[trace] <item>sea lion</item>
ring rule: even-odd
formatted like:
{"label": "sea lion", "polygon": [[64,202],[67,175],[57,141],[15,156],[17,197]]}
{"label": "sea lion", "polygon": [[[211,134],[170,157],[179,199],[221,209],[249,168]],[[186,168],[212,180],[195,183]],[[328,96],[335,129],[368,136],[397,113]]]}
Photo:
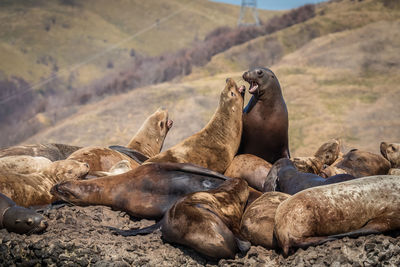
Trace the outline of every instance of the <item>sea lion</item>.
{"label": "sea lion", "polygon": [[250,186],[262,192],[273,191],[273,188],[266,178],[272,166],[270,163],[254,155],[248,154],[242,154],[235,156],[231,163],[223,175],[234,178],[240,178],[245,179]]}
{"label": "sea lion", "polygon": [[289,158],[290,156],[288,141],[288,114],[286,105],[282,93],[278,79],[272,71],[266,68],[255,68],[248,71],[243,74],[243,79],[250,84],[249,93],[253,94],[243,113],[243,133],[238,154],[253,154],[263,159],[272,164],[277,160],[284,157]]}
{"label": "sea lion", "polygon": [[277,248],[276,240],[273,237],[273,233],[275,222],[275,213],[278,206],[291,195],[280,192],[266,192],[246,208],[241,220],[240,229],[243,236],[246,240],[250,241],[252,245],[260,245],[269,249]]}
{"label": "sea lion", "polygon": [[174,163],[154,163],[142,165],[125,173],[88,180],[79,180],[64,182],[56,185],[51,189],[51,193],[64,201],[78,205],[102,205],[109,206],[116,210],[121,210],[126,212],[132,216],[139,218],[147,218],[154,219],[161,218],[164,214],[174,203],[179,198],[189,193],[216,188],[216,187],[229,178],[210,170],[190,164]]}
{"label": "sea lion", "polygon": [[400,143],[391,143],[381,142],[380,147],[381,154],[391,163],[391,167],[394,168],[400,168]]}
{"label": "sea lion", "polygon": [[147,160],[144,164],[151,162],[169,162],[192,163],[218,172],[223,173],[232,161],[236,153],[239,146],[242,129],[242,115],[244,87],[242,85],[239,89],[233,79],[227,78],[225,88],[221,91],[219,106],[211,119],[205,127],[200,131],[167,150]]}
{"label": "sea lion", "polygon": [[81,147],[64,144],[54,143],[48,144],[36,144],[13,146],[1,149],[0,150],[0,157],[22,155],[38,157],[43,157],[47,158],[52,161],[62,160],[67,158],[71,154],[77,150],[81,148]]}
{"label": "sea lion", "polygon": [[345,236],[354,236],[379,233],[391,230],[400,229],[400,176],[391,176],[381,175],[361,178],[340,183],[311,188],[298,193],[284,201],[278,206],[275,217],[275,225],[274,234],[280,247],[283,249],[284,255],[288,255],[290,247],[305,247],[319,244]]}
{"label": "sea lion", "polygon": [[247,184],[245,180],[238,178],[234,178],[226,181],[217,188],[204,192],[197,192],[189,194],[179,199],[166,213],[162,220],[158,223],[149,227],[137,230],[127,230],[127,231],[115,229],[117,233],[125,236],[148,233],[157,229],[161,228],[163,239],[172,243],[176,243],[188,246],[199,252],[209,258],[215,259],[228,258],[233,258],[238,250],[245,252],[250,248],[250,243],[245,241],[241,236],[239,226],[245,204],[249,194]]}
{"label": "sea lion", "polygon": [[330,177],[326,179],[322,177],[315,174],[299,172],[292,161],[286,158],[282,158],[274,163],[267,177],[267,181],[276,181],[276,191],[278,191],[293,195],[301,191],[312,187],[336,183],[351,180],[356,178],[352,175],[346,174],[341,174]]}
{"label": "sea lion", "polygon": [[[150,157],[156,155],[161,151],[166,135],[173,124],[172,120],[168,120],[168,111],[164,109],[158,109],[157,111],[147,118],[138,131],[128,144],[126,148],[135,150],[141,153],[146,157]],[[130,168],[133,169],[140,165],[140,163],[123,153],[107,147],[89,146],[91,147],[85,147],[78,150],[71,154],[68,158],[82,162],[88,163],[90,167],[90,173],[91,175],[98,171],[103,171],[108,172],[110,168],[122,160],[126,160],[130,162]]]}
{"label": "sea lion", "polygon": [[73,160],[62,160],[53,162],[46,158],[42,157],[20,156],[7,156],[0,159],[0,191],[21,206],[27,207],[35,205],[42,205],[49,204],[56,200],[50,193],[50,190],[53,185],[59,182],[68,180],[81,179],[85,177],[89,170],[89,166],[85,163],[80,162]]}
{"label": "sea lion", "polygon": [[45,230],[48,225],[44,217],[33,210],[22,207],[16,205],[16,203],[9,198],[5,194],[0,193],[0,229],[4,228],[10,232],[14,232],[20,234],[26,234],[39,233]]}
{"label": "sea lion", "polygon": [[131,170],[132,170],[130,162],[126,160],[122,160],[116,164],[110,168],[111,169],[107,172],[99,171],[94,172],[93,175],[97,177],[106,176],[116,175],[127,172]]}
{"label": "sea lion", "polygon": [[329,166],[322,170],[321,176],[325,177],[329,177],[338,174],[349,174],[357,178],[362,177],[377,175],[386,175],[389,170],[391,165],[389,161],[380,155],[369,152],[356,149],[351,149],[348,153],[344,155],[343,159],[334,166]]}
{"label": "sea lion", "polygon": [[388,175],[400,175],[400,168],[392,168],[388,171]]}

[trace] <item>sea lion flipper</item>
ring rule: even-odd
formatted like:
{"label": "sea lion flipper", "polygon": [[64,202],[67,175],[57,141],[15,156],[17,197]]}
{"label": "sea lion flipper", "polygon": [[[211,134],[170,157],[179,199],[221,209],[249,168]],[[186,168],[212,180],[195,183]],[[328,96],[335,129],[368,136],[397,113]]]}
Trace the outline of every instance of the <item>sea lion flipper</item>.
{"label": "sea lion flipper", "polygon": [[200,166],[194,164],[186,163],[160,163],[168,165],[169,169],[170,170],[181,171],[185,172],[190,173],[207,176],[219,178],[224,180],[228,180],[230,178],[222,174]]}
{"label": "sea lion flipper", "polygon": [[243,240],[240,238],[235,236],[234,238],[237,246],[241,253],[245,254],[250,249],[251,245],[251,243],[249,241]]}
{"label": "sea lion flipper", "polygon": [[128,156],[140,164],[149,159],[148,157],[144,155],[140,152],[127,147],[116,145],[112,145],[114,146],[109,146],[109,148],[124,154]]}
{"label": "sea lion flipper", "polygon": [[118,235],[127,236],[146,235],[152,233],[157,230],[161,228],[161,222],[162,221],[158,222],[157,223],[147,227],[141,228],[132,229],[128,230],[123,230],[113,227],[107,226],[107,228],[113,231],[113,234]]}

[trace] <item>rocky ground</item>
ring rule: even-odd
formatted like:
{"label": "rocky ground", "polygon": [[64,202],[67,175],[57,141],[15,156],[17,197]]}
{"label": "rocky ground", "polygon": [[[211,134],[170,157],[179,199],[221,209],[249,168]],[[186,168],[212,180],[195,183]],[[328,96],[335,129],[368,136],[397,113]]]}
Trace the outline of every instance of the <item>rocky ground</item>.
{"label": "rocky ground", "polygon": [[114,211],[107,207],[99,206],[84,207],[66,206],[61,208],[44,211],[44,215],[48,218],[49,226],[43,234],[27,236],[8,232],[4,229],[0,230],[0,266],[7,266],[131,266],[215,266],[327,266],[400,266],[400,233],[394,233],[390,235],[371,235],[354,239],[346,238],[327,243],[317,247],[311,247],[305,250],[300,249],[286,259],[276,251],[253,245],[246,255],[236,255],[235,259],[225,259],[218,261],[209,261],[193,250],[179,245],[174,245],[163,242],[160,231],[145,236],[125,237],[113,235],[105,226],[110,226],[127,229],[133,227],[142,227],[150,225],[155,221],[145,220],[134,221],[124,212]]}

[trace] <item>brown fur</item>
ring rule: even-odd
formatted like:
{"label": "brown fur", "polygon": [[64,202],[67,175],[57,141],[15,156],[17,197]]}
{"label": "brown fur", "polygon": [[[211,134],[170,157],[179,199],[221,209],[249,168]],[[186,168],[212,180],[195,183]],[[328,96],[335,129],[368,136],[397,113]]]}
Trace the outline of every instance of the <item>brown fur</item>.
{"label": "brown fur", "polygon": [[24,207],[49,204],[56,199],[50,194],[50,190],[53,185],[59,182],[70,180],[81,179],[88,173],[89,167],[86,163],[82,163],[74,160],[62,160],[53,162],[43,157],[19,156],[9,156],[0,158],[0,192],[9,197],[19,205]]}
{"label": "brown fur", "polygon": [[312,245],[317,245],[344,236],[355,236],[365,234],[378,233],[393,230],[400,229],[400,176],[372,176],[339,183],[311,188],[298,193],[280,204],[276,212],[274,234],[285,255],[289,253],[290,247],[306,247]]}
{"label": "brown fur", "polygon": [[52,161],[62,160],[67,158],[71,154],[77,150],[81,148],[81,147],[62,144],[52,143],[54,144],[39,144],[23,145],[15,146],[4,148],[0,150],[0,157],[23,155],[30,156],[39,157],[43,157],[47,158]]}
{"label": "brown fur", "polygon": [[247,207],[242,217],[240,227],[243,237],[250,241],[252,245],[260,245],[267,248],[272,249],[278,247],[273,237],[273,233],[275,222],[275,213],[278,205],[291,196],[285,193],[277,192],[266,192],[260,197]]}
{"label": "brown fur", "polygon": [[382,155],[391,163],[391,167],[394,168],[400,168],[400,143],[390,143],[382,142],[380,145],[380,150]]}
{"label": "brown fur", "polygon": [[191,136],[169,149],[149,159],[144,163],[153,162],[168,162],[191,163],[222,173],[226,170],[236,153],[239,145],[242,129],[242,119],[243,97],[236,84],[232,79],[227,79],[226,85],[221,94],[219,106],[208,124],[199,132]]}

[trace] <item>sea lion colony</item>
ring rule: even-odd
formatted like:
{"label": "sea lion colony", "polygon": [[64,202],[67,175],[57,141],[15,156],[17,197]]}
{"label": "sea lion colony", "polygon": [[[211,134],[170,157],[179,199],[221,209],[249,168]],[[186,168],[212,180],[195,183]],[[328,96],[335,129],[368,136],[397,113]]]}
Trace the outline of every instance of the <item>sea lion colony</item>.
{"label": "sea lion colony", "polygon": [[[169,149],[160,153],[165,138],[172,125],[166,110],[158,110],[148,118],[127,146],[115,146],[110,148],[94,147],[81,148],[62,144],[32,145],[6,148],[0,151],[3,168],[0,177],[5,185],[0,194],[0,227],[18,233],[38,233],[47,227],[39,215],[16,204],[28,207],[34,203],[22,201],[15,192],[30,185],[30,194],[37,194],[38,189],[54,197],[38,204],[45,204],[57,199],[78,205],[106,205],[118,210],[122,210],[136,218],[153,218],[160,220],[155,225],[141,229],[127,230],[111,229],[114,233],[126,236],[149,233],[160,228],[165,241],[189,246],[208,258],[232,258],[239,251],[245,253],[251,244],[281,250],[286,256],[297,247],[305,247],[319,244],[342,237],[384,232],[400,229],[400,176],[387,174],[397,173],[400,163],[400,144],[381,142],[381,155],[354,149],[343,155],[339,140],[331,140],[324,144],[310,157],[289,159],[287,110],[277,77],[271,70],[264,68],[255,68],[244,73],[242,78],[250,84],[249,91],[253,96],[243,111],[245,86],[239,86],[231,79],[227,79],[225,87],[221,93],[219,105],[210,121],[202,130]],[[39,165],[43,159],[36,156],[47,156],[56,163],[68,166],[78,163],[82,164],[80,171],[63,170],[64,175],[52,180],[48,178],[57,170]],[[29,173],[41,173],[28,180]]]}

